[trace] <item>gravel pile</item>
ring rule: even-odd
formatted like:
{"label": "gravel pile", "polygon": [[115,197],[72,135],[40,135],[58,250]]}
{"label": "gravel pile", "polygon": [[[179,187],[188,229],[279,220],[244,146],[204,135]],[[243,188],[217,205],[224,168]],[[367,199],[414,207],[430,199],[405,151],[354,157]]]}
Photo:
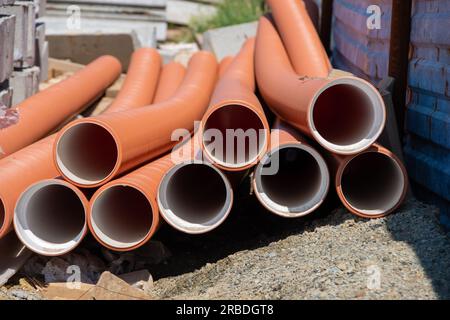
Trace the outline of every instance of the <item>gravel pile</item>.
{"label": "gravel pile", "polygon": [[246,250],[235,253],[215,263],[209,263],[200,269],[180,276],[163,278],[155,282],[155,290],[160,298],[169,299],[450,299],[450,240],[439,225],[434,208],[415,201],[409,201],[398,213],[387,218],[375,220],[363,220],[356,218],[343,209],[336,210],[330,215],[315,221],[306,222],[301,226],[293,225],[297,233],[253,250]]}
{"label": "gravel pile", "polygon": [[[154,278],[154,295],[162,299],[450,299],[450,239],[438,223],[436,208],[411,200],[407,202],[399,212],[384,219],[372,220],[359,219],[342,209],[332,210],[336,203],[331,203],[313,216],[302,219],[288,220],[277,217],[261,209],[252,196],[243,200],[223,225],[212,233],[196,236],[185,235],[166,226],[161,229],[148,247],[137,252],[120,255],[109,253],[103,249],[92,239],[87,239],[80,249],[63,259],[80,258],[90,252],[95,258],[96,263],[88,262],[89,266],[99,264],[98,258],[104,260],[105,268],[116,274],[147,268]],[[30,277],[23,271],[14,282],[0,289],[0,299],[40,299],[39,294],[22,277]],[[31,261],[27,265],[37,267],[38,263]]]}

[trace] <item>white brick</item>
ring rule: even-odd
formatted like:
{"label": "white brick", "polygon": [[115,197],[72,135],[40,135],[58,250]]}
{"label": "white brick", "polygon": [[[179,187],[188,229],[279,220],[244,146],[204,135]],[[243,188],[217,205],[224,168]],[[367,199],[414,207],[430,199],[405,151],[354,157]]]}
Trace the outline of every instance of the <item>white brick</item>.
{"label": "white brick", "polygon": [[4,16],[0,15],[0,42],[1,46],[0,55],[0,83],[6,80],[11,75],[13,68],[14,46],[15,17],[16,16]]}
{"label": "white brick", "polygon": [[39,77],[40,71],[39,67],[31,67],[18,71],[14,71],[12,76],[10,79],[10,84],[13,89],[13,99],[12,104],[16,105],[24,100],[29,97],[38,92],[39,88]]}

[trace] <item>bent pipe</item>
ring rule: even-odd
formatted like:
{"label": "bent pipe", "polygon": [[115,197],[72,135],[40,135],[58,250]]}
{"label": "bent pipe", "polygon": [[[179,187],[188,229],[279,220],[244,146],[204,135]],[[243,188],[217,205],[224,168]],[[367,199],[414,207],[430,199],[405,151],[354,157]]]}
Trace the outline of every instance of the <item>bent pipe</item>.
{"label": "bent pipe", "polygon": [[24,191],[17,202],[15,209],[14,224],[14,228],[18,237],[25,246],[36,253],[47,256],[56,256],[65,254],[72,250],[80,244],[87,232],[87,225],[86,221],[88,206],[88,201],[86,197],[79,189],[65,181],[57,179],[51,179],[49,180],[44,180],[32,185]]}
{"label": "bent pipe", "polygon": [[322,156],[313,148],[290,126],[277,120],[272,130],[271,136],[271,150],[267,152],[255,169],[253,180],[253,188],[260,203],[271,212],[284,218],[295,218],[304,216],[313,212],[323,203],[328,193],[330,184],[330,174],[326,163]]}
{"label": "bent pipe", "polygon": [[[56,138],[56,133],[20,150],[5,158],[0,160],[0,238],[10,231],[12,226],[14,214],[14,208],[21,193],[29,186],[41,180],[50,179],[58,177],[59,173],[53,161],[53,155],[52,151]],[[137,107],[137,102],[144,103],[142,106],[152,102],[149,95],[142,93],[143,99],[138,97],[134,89],[139,87],[138,82],[142,80],[144,76],[139,76],[136,72],[137,66],[144,67],[140,72],[147,73],[152,68],[153,62],[143,59],[139,59],[133,58],[130,64],[130,70],[134,70],[132,74],[127,75],[125,81],[127,85],[121,88],[119,96],[128,96],[136,98],[136,102],[130,99],[122,100],[121,107],[123,109]],[[110,113],[115,110],[109,108],[103,113]],[[153,90],[150,86],[147,90]],[[83,78],[88,76],[84,75]]]}
{"label": "bent pipe", "polygon": [[210,106],[203,117],[200,126],[200,134],[202,138],[202,149],[208,159],[220,169],[228,171],[241,171],[246,170],[254,166],[268,149],[270,128],[261,104],[255,94],[254,59],[254,47],[255,41],[253,37],[246,41],[240,51],[223,73],[219,80],[211,100]]}
{"label": "bent pipe", "polygon": [[108,112],[118,112],[144,106],[153,102],[161,69],[162,60],[158,51],[152,48],[142,48],[137,50],[132,54],[130,63],[125,80],[117,96],[108,108]]}
{"label": "bent pipe", "polygon": [[[304,1],[300,0],[266,0],[269,6],[276,26],[282,39],[285,48],[293,68],[298,75],[303,76],[327,78],[332,69],[331,64],[312,20],[309,14]],[[310,4],[311,8],[315,4]]]}
{"label": "bent pipe", "polygon": [[335,185],[337,193],[341,201],[350,212],[358,216],[365,218],[379,218],[388,215],[396,210],[403,202],[407,194],[408,182],[408,178],[406,169],[397,156],[385,148],[377,144],[375,144],[360,154],[345,157],[334,155],[333,160],[333,164],[335,172]]}
{"label": "bent pipe", "polygon": [[344,155],[355,154],[367,149],[375,142],[382,132],[386,121],[386,113],[383,100],[379,93],[369,82],[353,77],[343,77],[335,79],[299,76],[293,69],[278,33],[267,17],[260,17],[256,40],[255,59],[255,71],[259,89],[264,99],[276,115],[319,143],[323,147],[331,152]]}
{"label": "bent pipe", "polygon": [[166,101],[150,106],[76,121],[63,128],[58,135],[54,148],[54,160],[59,171],[65,179],[80,187],[94,188],[103,185],[118,175],[160,155],[169,150],[175,144],[171,139],[173,131],[179,128],[187,128],[189,132],[193,130],[194,120],[201,118],[206,109],[217,78],[218,68],[217,63],[213,55],[208,52],[200,51],[191,58],[185,78],[173,97]]}
{"label": "bent pipe", "polygon": [[115,81],[121,73],[121,66],[119,61],[115,58],[111,56],[102,56],[86,66],[69,78],[42,91],[28,98],[10,110],[11,117],[0,118],[0,159],[17,151],[44,137],[55,129],[63,122],[67,119],[72,117],[86,107]]}

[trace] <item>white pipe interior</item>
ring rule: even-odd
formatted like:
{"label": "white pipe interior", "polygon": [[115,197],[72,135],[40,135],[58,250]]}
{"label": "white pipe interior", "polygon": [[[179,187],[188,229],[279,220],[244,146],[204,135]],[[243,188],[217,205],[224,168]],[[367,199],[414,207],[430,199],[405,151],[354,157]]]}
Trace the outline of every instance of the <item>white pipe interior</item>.
{"label": "white pipe interior", "polygon": [[[227,167],[234,168],[239,168],[253,163],[263,154],[265,147],[268,133],[265,129],[264,124],[259,115],[246,106],[234,104],[225,106],[216,110],[209,115],[204,125],[203,145],[207,154],[214,162]],[[226,134],[226,129],[236,130],[241,129],[245,132],[252,128],[256,134],[256,147],[252,147],[247,136],[245,139],[244,150],[238,150],[237,138]],[[205,137],[205,132],[211,129],[219,130],[223,138],[223,148],[214,148],[215,144]],[[234,145],[232,157],[227,158],[227,145]]]}
{"label": "white pipe interior", "polygon": [[104,190],[95,200],[92,206],[90,221],[94,233],[106,244],[114,248],[123,249],[127,249],[139,244],[144,241],[151,229],[153,218],[153,210],[151,204],[143,193],[139,190],[133,187],[124,185],[114,185]]}
{"label": "white pipe interior", "polygon": [[113,170],[118,160],[118,147],[114,138],[108,130],[98,124],[90,123],[80,123],[66,130],[58,141],[56,158],[58,166],[67,178],[77,183],[84,185],[96,184],[107,178]]}
{"label": "white pipe interior", "polygon": [[315,96],[309,117],[312,133],[316,140],[326,148],[342,154],[352,154],[364,150],[369,146],[374,143],[381,133],[384,127],[386,114],[384,103],[374,88],[362,81],[355,78],[341,78],[333,81],[326,86]]}
{"label": "white pipe interior", "polygon": [[161,183],[158,194],[158,202],[161,214],[167,222],[177,229],[187,233],[195,234],[211,231],[222,223],[228,215],[232,204],[232,190],[226,177],[216,168],[208,164],[188,163],[190,164],[180,164],[168,172]]}
{"label": "white pipe interior", "polygon": [[396,206],[401,199],[405,186],[405,178],[402,170],[399,164],[392,158],[384,154],[375,152],[368,152],[357,156],[348,163],[345,168],[342,175],[341,182],[342,191],[345,198],[351,207],[358,211],[368,215],[378,215],[386,212]]}
{"label": "white pipe interior", "polygon": [[63,182],[58,180],[50,181],[46,180],[36,184],[27,189],[21,196],[18,201],[15,210],[15,216],[14,223],[17,234],[24,244],[32,250],[44,255],[57,255],[66,253],[76,247],[81,241],[86,231],[85,208],[83,203],[78,194]]}
{"label": "white pipe interior", "polygon": [[[271,211],[283,217],[300,217],[312,212],[323,202],[329,190],[330,178],[328,169],[326,163],[320,154],[312,148],[308,146],[300,144],[288,144],[269,152],[255,169],[255,191],[262,204]],[[269,171],[263,170],[276,165],[278,170],[274,171]]]}

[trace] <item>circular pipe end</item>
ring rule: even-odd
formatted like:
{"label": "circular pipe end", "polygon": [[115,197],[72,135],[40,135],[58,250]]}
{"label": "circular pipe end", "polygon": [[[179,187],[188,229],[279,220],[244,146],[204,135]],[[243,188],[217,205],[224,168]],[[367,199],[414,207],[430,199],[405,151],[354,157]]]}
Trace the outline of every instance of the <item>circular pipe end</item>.
{"label": "circular pipe end", "polygon": [[243,103],[236,102],[223,105],[216,108],[206,115],[202,122],[202,147],[207,157],[215,164],[222,169],[233,171],[249,168],[257,163],[267,150],[268,142],[268,137],[270,130],[266,120],[261,118],[259,114]]}
{"label": "circular pipe end", "polygon": [[164,177],[159,187],[157,199],[161,215],[171,226],[185,233],[192,234],[202,234],[213,230],[223,223],[228,216],[231,210],[233,199],[233,194],[231,186],[227,179],[220,170],[209,164],[205,163],[184,163],[176,166],[169,171]]}
{"label": "circular pipe end", "polygon": [[315,96],[308,116],[308,120],[312,134],[316,141],[329,151],[339,154],[346,155],[355,154],[363,151],[370,147],[378,138],[381,134],[384,128],[386,119],[386,112],[384,102],[376,88],[364,80],[352,77],[343,77],[331,81],[320,90]]}
{"label": "circular pipe end", "polygon": [[100,243],[109,248],[116,251],[128,251],[139,247],[147,242],[156,230],[158,223],[156,205],[138,188],[134,186],[122,184],[107,185],[96,193],[91,201],[91,209],[88,221],[90,230]]}
{"label": "circular pipe end", "polygon": [[74,249],[82,240],[87,230],[86,218],[87,208],[87,200],[81,191],[63,180],[43,180],[31,186],[25,191],[21,195],[17,202],[14,215],[14,226],[16,233],[21,241],[31,250],[39,254],[47,256],[53,256],[62,255]]}
{"label": "circular pipe end", "polygon": [[400,162],[395,156],[382,152],[372,151],[368,151],[352,157],[349,161],[344,162],[339,169],[336,176],[336,185],[338,195],[343,203],[352,213],[365,218],[377,218],[385,216],[394,211],[403,201],[406,195],[407,189],[407,179],[406,170]]}
{"label": "circular pipe end", "polygon": [[328,168],[325,161],[319,153],[310,146],[295,143],[283,145],[267,153],[255,169],[253,184],[256,196],[263,206],[273,213],[286,218],[295,218],[304,216],[316,210],[323,202],[328,192],[330,183],[330,177]]}
{"label": "circular pipe end", "polygon": [[78,186],[87,187],[94,187],[106,182],[109,177],[113,176],[118,169],[120,161],[119,145],[116,139],[110,130],[102,124],[88,120],[84,120],[80,122],[75,122],[64,129],[57,139],[56,146],[56,164],[60,172],[64,177]]}

